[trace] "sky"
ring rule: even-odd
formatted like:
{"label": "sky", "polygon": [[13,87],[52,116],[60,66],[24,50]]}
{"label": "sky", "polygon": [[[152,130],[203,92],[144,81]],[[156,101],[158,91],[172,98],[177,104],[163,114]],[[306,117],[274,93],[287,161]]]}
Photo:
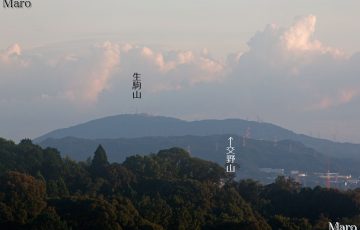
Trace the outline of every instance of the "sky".
{"label": "sky", "polygon": [[[0,136],[18,141],[23,138],[34,138],[55,129],[66,127],[104,116],[127,113],[144,113],[182,118],[187,120],[237,118],[270,122],[300,133],[333,140],[360,143],[360,106],[360,28],[359,1],[293,0],[211,1],[207,0],[191,1],[132,1],[110,0],[103,1],[85,0],[74,1],[70,0],[50,1],[31,0],[33,6],[28,9],[0,9],[0,34]],[[132,75],[135,71],[141,73],[143,99],[132,100]]]}

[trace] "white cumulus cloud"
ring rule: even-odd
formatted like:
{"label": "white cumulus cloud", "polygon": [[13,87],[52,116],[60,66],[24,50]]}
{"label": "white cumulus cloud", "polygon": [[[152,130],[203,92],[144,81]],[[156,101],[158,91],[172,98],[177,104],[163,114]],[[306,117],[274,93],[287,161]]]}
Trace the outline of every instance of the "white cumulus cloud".
{"label": "white cumulus cloud", "polygon": [[[317,109],[326,109],[348,103],[355,99],[358,95],[354,90],[348,90],[353,88],[355,83],[360,88],[360,79],[355,78],[359,73],[359,69],[352,61],[353,58],[345,55],[340,49],[328,46],[315,38],[314,35],[316,28],[316,17],[312,15],[299,18],[288,28],[283,28],[276,25],[269,25],[263,30],[254,35],[249,42],[249,50],[240,56],[233,55],[229,57],[229,65],[231,65],[232,75],[238,79],[242,79],[245,83],[246,88],[243,90],[254,92],[259,91],[260,96],[267,93],[274,95],[270,97],[278,95],[279,99],[276,103],[282,102],[285,107],[296,107],[297,110],[306,110],[310,108]],[[292,103],[294,98],[296,98],[297,104]],[[259,100],[255,94],[253,100]]]}

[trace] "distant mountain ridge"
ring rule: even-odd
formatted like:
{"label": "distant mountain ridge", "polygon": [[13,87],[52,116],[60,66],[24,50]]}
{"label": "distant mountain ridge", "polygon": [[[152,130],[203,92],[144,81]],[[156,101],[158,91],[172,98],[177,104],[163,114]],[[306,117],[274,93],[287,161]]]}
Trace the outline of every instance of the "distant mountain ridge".
{"label": "distant mountain ridge", "polygon": [[249,129],[251,133],[251,138],[255,139],[272,141],[277,140],[291,140],[300,142],[328,156],[342,158],[353,158],[360,159],[360,144],[343,143],[339,143],[328,140],[316,138],[297,133],[269,123],[250,121],[239,119],[209,120],[186,121],[174,118],[159,116],[152,116],[144,114],[125,114],[101,118],[67,128],[55,130],[37,138],[33,141],[40,143],[49,138],[58,139],[68,137],[72,137],[88,139],[105,139],[128,138],[155,137],[161,137],[182,136],[191,135],[198,136],[219,135],[231,133],[242,137]]}
{"label": "distant mountain ridge", "polygon": [[[257,127],[258,122],[241,120],[242,119],[233,119],[217,120],[213,119],[209,120],[187,121],[175,118],[160,116],[153,116],[145,114],[124,114],[122,115],[116,115],[93,120],[67,128],[57,129],[35,139],[37,143],[49,137],[54,138],[61,138],[70,136],[74,137],[91,139],[104,138],[131,138],[151,136],[172,136],[195,135],[203,136],[216,134],[233,133],[239,134],[248,128],[252,129],[251,132],[255,132],[255,136],[262,136]],[[260,123],[264,125],[260,128],[270,130],[278,126],[266,123]],[[287,136],[290,131],[278,127],[282,133],[283,136]]]}

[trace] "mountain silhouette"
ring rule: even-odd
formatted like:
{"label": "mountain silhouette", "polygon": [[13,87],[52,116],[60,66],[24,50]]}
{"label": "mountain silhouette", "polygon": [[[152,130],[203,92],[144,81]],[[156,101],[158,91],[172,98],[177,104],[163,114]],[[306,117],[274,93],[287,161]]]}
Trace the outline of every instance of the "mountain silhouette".
{"label": "mountain silhouette", "polygon": [[232,134],[240,136],[246,136],[253,139],[272,141],[291,140],[302,143],[307,146],[327,156],[339,158],[345,158],[360,159],[360,144],[342,143],[334,142],[329,140],[311,137],[306,135],[300,134],[270,123],[250,121],[241,119],[208,120],[188,121],[182,120],[175,118],[160,116],[153,116],[145,114],[124,114],[122,115],[110,116],[94,120],[67,128],[59,129],[50,132],[35,139],[35,143],[40,143],[49,138],[56,139],[71,137],[87,139],[107,139],[126,138],[159,137],[184,136],[188,135],[201,136]]}

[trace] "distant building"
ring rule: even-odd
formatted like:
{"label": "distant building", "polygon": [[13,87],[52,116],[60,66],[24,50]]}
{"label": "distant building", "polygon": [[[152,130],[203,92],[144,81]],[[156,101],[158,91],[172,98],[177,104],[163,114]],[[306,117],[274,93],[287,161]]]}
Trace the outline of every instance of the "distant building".
{"label": "distant building", "polygon": [[284,169],[274,168],[260,168],[259,170],[262,172],[272,174],[283,175],[284,173]]}

